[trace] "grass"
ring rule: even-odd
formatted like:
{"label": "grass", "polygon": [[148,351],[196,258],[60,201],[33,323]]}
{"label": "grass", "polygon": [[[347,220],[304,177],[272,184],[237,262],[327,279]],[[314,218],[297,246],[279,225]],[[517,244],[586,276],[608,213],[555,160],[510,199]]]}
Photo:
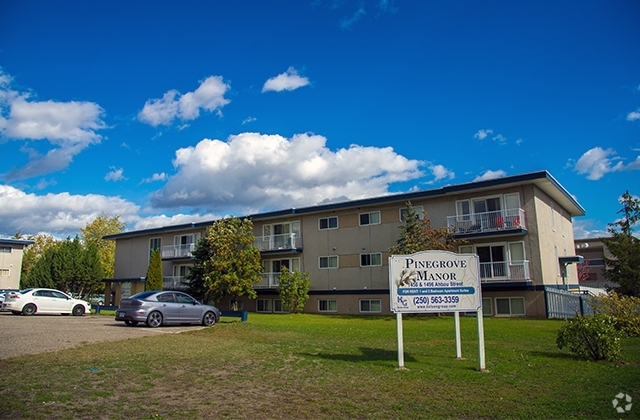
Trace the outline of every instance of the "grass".
{"label": "grass", "polygon": [[405,370],[397,369],[396,318],[306,315],[264,315],[251,313],[246,323],[227,317],[215,327],[187,333],[161,335],[1,360],[0,406],[3,418],[190,419],[226,418],[233,419],[277,418],[308,419],[361,419],[484,418],[565,419],[638,417],[640,406],[621,416],[612,407],[612,398],[621,391],[640,401],[640,338],[626,338],[623,343],[623,359],[616,362],[592,362],[575,357],[555,346],[556,334],[563,321],[496,318],[485,318],[486,372],[478,372],[476,318],[461,317],[463,360],[456,360],[453,317],[404,317]]}

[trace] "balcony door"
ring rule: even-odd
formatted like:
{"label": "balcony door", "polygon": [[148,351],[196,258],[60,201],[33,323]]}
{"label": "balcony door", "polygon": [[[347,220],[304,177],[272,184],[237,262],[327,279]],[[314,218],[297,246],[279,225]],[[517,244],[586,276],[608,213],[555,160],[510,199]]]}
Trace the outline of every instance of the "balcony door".
{"label": "balcony door", "polygon": [[506,267],[506,263],[507,259],[504,245],[491,245],[487,246],[477,246],[476,251],[480,262],[481,278],[484,279],[503,278],[507,276]]}
{"label": "balcony door", "polygon": [[298,246],[296,239],[300,237],[300,224],[299,220],[294,222],[289,222],[278,224],[263,225],[263,239],[268,241],[270,250],[281,249],[292,249]]}

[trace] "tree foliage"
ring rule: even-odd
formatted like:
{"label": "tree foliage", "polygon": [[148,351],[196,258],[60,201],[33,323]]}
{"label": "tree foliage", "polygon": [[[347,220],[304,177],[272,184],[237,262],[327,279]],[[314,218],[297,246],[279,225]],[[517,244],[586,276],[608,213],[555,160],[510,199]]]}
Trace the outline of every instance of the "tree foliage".
{"label": "tree foliage", "polygon": [[583,357],[596,361],[602,360],[613,361],[619,358],[621,354],[621,333],[615,328],[615,318],[605,314],[597,314],[593,316],[582,316],[578,315],[571,319],[559,330],[556,341],[558,348],[568,347],[571,352]]}
{"label": "tree foliage", "polygon": [[[28,240],[34,241],[34,244],[27,247],[23,254],[21,273],[21,286],[29,276],[30,271],[34,267],[36,263],[45,252],[49,248],[57,246],[60,241],[56,240],[53,236],[42,233],[35,236],[27,236]],[[15,237],[17,239],[24,239],[24,237],[18,232]]]}
{"label": "tree foliage", "polygon": [[189,292],[196,297],[218,302],[227,297],[233,302],[240,296],[247,296],[253,300],[257,295],[252,285],[261,281],[262,275],[262,269],[259,249],[254,246],[253,224],[250,219],[241,219],[234,217],[228,217],[216,221],[208,227],[204,236],[197,244],[194,253],[194,264],[187,276]]}
{"label": "tree foliage", "polygon": [[151,254],[149,263],[148,268],[145,279],[145,290],[149,291],[154,290],[162,290],[163,285],[162,262],[161,257],[161,253],[160,249],[155,249]]}
{"label": "tree foliage", "polygon": [[615,325],[616,329],[628,336],[636,337],[640,337],[640,298],[627,296],[619,295],[614,291],[609,292],[611,293],[605,295],[595,296],[590,299],[590,304],[592,309],[595,314],[605,314],[615,318]]}
{"label": "tree foliage", "polygon": [[77,235],[73,240],[69,238],[65,241],[61,241],[52,246],[47,247],[30,270],[28,276],[23,281],[23,287],[46,287],[55,288],[81,296],[93,293],[103,288],[103,271],[99,260],[97,247],[93,244],[84,247]]}
{"label": "tree foliage", "polygon": [[105,278],[113,278],[114,274],[115,258],[115,241],[102,239],[106,235],[121,233],[125,227],[125,223],[120,221],[119,216],[109,217],[103,212],[92,222],[86,224],[85,228],[81,228],[82,238],[82,242],[87,246],[94,243],[98,250],[99,260],[103,268]]}
{"label": "tree foliage", "polygon": [[279,277],[277,290],[284,307],[291,312],[296,313],[302,312],[303,309],[306,302],[309,298],[310,281],[308,273],[302,273],[298,271],[289,271],[288,267],[283,267]]}
{"label": "tree foliage", "polygon": [[611,254],[611,258],[604,256],[605,267],[604,274],[606,279],[618,285],[614,290],[621,295],[640,297],[640,239],[633,235],[633,229],[640,219],[640,200],[632,196],[627,189],[620,201],[623,207],[617,214],[623,214],[622,218],[615,222],[609,224],[607,229],[611,236],[610,238],[603,238],[603,242]]}
{"label": "tree foliage", "polygon": [[447,227],[437,229],[433,227],[430,220],[426,216],[426,212],[423,211],[424,217],[422,220],[410,202],[407,202],[407,211],[400,226],[400,236],[395,245],[389,249],[389,253],[397,255],[408,255],[427,250],[441,250],[453,252],[457,252],[458,247],[467,241],[455,239],[453,231]]}

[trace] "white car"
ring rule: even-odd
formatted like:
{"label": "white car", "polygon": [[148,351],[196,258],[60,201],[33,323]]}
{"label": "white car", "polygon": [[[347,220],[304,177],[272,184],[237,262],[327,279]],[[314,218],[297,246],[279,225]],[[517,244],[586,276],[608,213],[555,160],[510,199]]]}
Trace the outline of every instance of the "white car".
{"label": "white car", "polygon": [[2,305],[2,311],[10,311],[14,314],[32,315],[36,313],[41,314],[58,314],[80,316],[86,313],[90,313],[91,306],[89,302],[82,300],[76,299],[58,290],[42,288],[32,288],[23,290],[16,292],[8,292]]}

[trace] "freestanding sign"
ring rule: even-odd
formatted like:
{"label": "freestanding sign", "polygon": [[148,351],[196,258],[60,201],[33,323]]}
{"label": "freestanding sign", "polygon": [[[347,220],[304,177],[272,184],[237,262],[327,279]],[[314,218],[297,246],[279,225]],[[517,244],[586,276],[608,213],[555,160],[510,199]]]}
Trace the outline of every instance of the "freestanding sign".
{"label": "freestanding sign", "polygon": [[396,313],[398,328],[399,366],[403,368],[404,360],[402,337],[402,313],[431,313],[454,312],[455,318],[457,356],[461,359],[459,312],[477,312],[478,324],[480,370],[484,370],[484,340],[482,316],[482,302],[479,271],[479,260],[477,254],[458,254],[446,251],[425,251],[410,255],[393,255],[389,257],[389,271],[391,310]]}

